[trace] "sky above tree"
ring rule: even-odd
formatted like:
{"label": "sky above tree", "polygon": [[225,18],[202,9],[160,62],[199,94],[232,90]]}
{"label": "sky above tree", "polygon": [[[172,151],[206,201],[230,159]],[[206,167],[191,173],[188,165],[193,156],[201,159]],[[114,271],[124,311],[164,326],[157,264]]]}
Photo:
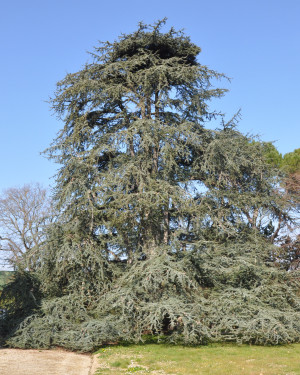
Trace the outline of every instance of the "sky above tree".
{"label": "sky above tree", "polygon": [[287,153],[299,147],[300,131],[298,114],[300,77],[298,70],[300,63],[300,54],[298,17],[300,10],[299,0],[244,0],[213,0],[205,2],[194,0],[181,1],[173,0],[142,2],[133,0],[106,2],[94,0],[70,0],[45,2],[16,0],[2,4],[0,18],[0,36],[2,57],[0,61],[1,144],[0,148],[1,172],[0,189],[37,181],[45,185],[54,184],[50,177],[55,174],[56,166],[40,154],[51,142],[63,124],[52,115],[48,101],[55,91],[56,82],[60,80],[68,73],[78,71],[89,58],[87,51],[91,51],[98,41],[114,40],[122,33],[132,32],[140,21],[148,23],[167,17],[167,27],[183,28],[193,43],[201,47],[199,62],[232,78],[231,84],[223,82],[223,87],[229,88],[230,92],[224,98],[211,102],[212,108],[226,113],[228,119],[241,108],[241,118],[239,129],[244,133],[259,134],[264,141],[273,141],[281,153]]}

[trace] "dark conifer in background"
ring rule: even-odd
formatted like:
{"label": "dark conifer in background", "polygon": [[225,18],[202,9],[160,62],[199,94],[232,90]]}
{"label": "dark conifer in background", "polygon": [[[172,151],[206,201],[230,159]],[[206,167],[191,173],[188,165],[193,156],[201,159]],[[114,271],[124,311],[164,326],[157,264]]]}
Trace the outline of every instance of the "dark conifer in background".
{"label": "dark conifer in background", "polygon": [[[213,87],[216,81],[226,77],[201,64],[197,59],[200,49],[181,31],[162,32],[164,20],[152,25],[140,24],[136,32],[121,36],[116,42],[99,44],[92,55],[93,61],[76,73],[67,75],[58,85],[52,104],[54,110],[64,122],[64,126],[47,152],[50,158],[60,164],[55,191],[58,217],[49,229],[47,240],[40,255],[39,277],[44,298],[35,313],[30,315],[8,335],[8,344],[18,347],[40,347],[61,346],[72,349],[89,351],[105,343],[142,340],[147,333],[175,343],[200,344],[212,341],[229,341],[265,344],[296,342],[300,339],[300,309],[295,274],[281,270],[274,258],[274,247],[269,240],[272,230],[265,221],[266,214],[275,218],[284,211],[277,186],[276,170],[265,161],[263,144],[236,131],[235,120],[223,124],[223,116],[209,109],[208,102],[223,95],[226,90]],[[209,130],[204,125],[220,115],[220,130]]]}

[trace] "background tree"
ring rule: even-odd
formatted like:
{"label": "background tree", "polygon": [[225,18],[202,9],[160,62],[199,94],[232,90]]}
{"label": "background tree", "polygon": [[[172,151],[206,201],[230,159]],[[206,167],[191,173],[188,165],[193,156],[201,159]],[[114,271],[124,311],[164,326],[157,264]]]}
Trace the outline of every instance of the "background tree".
{"label": "background tree", "polygon": [[166,340],[178,343],[199,344],[211,341],[229,341],[274,344],[300,341],[300,304],[296,293],[299,287],[294,276],[274,266],[270,255],[274,249],[264,231],[257,229],[257,209],[261,206],[271,210],[278,204],[278,197],[273,193],[278,173],[266,163],[262,145],[236,131],[234,119],[217,130],[206,129],[204,124],[219,115],[208,107],[209,99],[223,96],[224,90],[212,87],[212,83],[224,76],[199,63],[197,59],[200,50],[185,34],[172,30],[162,33],[165,20],[150,26],[140,24],[137,32],[121,36],[117,42],[103,44],[95,49],[92,62],[76,73],[67,75],[58,85],[52,104],[55,111],[64,120],[64,126],[47,153],[60,164],[54,200],[60,217],[48,229],[47,239],[40,253],[40,266],[38,273],[44,298],[39,309],[16,326],[8,341],[10,345],[21,347],[47,347],[55,345],[87,351],[109,342],[143,340],[143,334],[164,335]]}
{"label": "background tree", "polygon": [[27,184],[20,188],[11,188],[4,190],[0,198],[0,243],[2,255],[2,259],[14,268],[21,266],[31,271],[35,269],[39,258],[39,248],[45,237],[45,226],[51,215],[50,205],[46,189],[42,188],[39,184]]}
{"label": "background tree", "polygon": [[295,206],[299,214],[300,206],[300,147],[291,152],[284,155],[282,162],[281,167],[284,172],[286,177],[284,182],[285,184],[285,189],[288,194],[293,198]]}
{"label": "background tree", "polygon": [[280,244],[287,239],[286,237],[296,233],[299,227],[299,197],[300,185],[298,179],[299,159],[297,155],[297,150],[291,153],[286,154],[282,156],[271,142],[252,141],[251,144],[256,147],[261,147],[264,157],[264,162],[274,170],[270,173],[274,175],[273,185],[273,189],[270,193],[269,199],[264,204],[258,203],[255,209],[252,209],[252,216],[248,209],[245,213],[248,221],[255,227],[266,235],[272,243]]}
{"label": "background tree", "polygon": [[294,270],[299,268],[300,250],[300,240],[299,236],[300,225],[299,221],[300,213],[300,149],[297,149],[292,152],[285,154],[282,159],[280,167],[283,173],[282,183],[281,186],[284,190],[284,198],[289,203],[294,219],[289,225],[286,225],[283,232],[278,238],[277,242],[281,250],[279,254],[281,260],[285,261],[287,269]]}
{"label": "background tree", "polygon": [[300,167],[300,148],[296,149],[292,152],[288,153],[283,156],[282,164],[281,164],[285,171],[289,174],[299,173]]}

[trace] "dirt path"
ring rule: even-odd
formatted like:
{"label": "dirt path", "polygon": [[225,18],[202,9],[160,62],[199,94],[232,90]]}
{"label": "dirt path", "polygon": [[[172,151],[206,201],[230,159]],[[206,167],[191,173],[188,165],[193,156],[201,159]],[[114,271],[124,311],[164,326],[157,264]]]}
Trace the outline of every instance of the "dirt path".
{"label": "dirt path", "polygon": [[96,368],[96,358],[94,358],[90,355],[74,353],[56,349],[57,350],[32,350],[10,349],[0,349],[0,374],[3,375],[92,375]]}

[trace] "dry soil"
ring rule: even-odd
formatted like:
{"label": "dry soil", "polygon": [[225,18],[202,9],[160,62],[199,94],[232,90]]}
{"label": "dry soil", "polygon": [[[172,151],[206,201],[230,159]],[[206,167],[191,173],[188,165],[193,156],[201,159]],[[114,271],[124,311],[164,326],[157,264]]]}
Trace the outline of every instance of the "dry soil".
{"label": "dry soil", "polygon": [[0,374],[3,375],[92,375],[96,369],[97,364],[96,357],[85,354],[79,354],[56,349],[54,350],[32,350],[10,349],[0,349]]}

